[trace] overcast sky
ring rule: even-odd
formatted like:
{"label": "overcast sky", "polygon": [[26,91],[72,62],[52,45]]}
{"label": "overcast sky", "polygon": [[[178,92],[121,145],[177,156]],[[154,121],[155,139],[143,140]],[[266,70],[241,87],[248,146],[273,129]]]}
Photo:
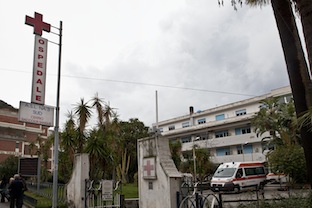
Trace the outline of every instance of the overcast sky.
{"label": "overcast sky", "polygon": [[[1,90],[0,99],[17,108],[20,101],[30,102],[31,94],[34,42],[33,27],[25,25],[25,15],[34,17],[34,12],[42,13],[44,21],[56,27],[63,21],[63,36],[60,111],[60,125],[62,129],[67,115],[82,98],[88,102],[96,93],[118,111],[120,119],[126,121],[132,118],[137,118],[147,126],[151,126],[156,121],[155,92],[158,92],[159,121],[189,114],[189,106],[194,106],[194,111],[203,110],[267,93],[273,89],[289,85],[288,77],[279,37],[271,5],[260,8],[250,7],[244,4],[235,11],[231,5],[230,0],[224,0],[224,7],[219,7],[217,0],[103,0],[83,1],[61,0],[47,1],[12,0],[0,2],[1,29],[0,36],[0,56]],[[58,45],[49,42],[48,49],[46,98],[45,105],[56,106],[58,51]],[[42,36],[54,42],[58,42],[58,36],[44,31]]]}

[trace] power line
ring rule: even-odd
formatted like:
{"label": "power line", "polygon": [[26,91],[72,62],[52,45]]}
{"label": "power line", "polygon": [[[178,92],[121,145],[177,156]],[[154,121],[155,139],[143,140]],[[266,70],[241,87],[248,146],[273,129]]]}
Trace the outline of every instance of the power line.
{"label": "power line", "polygon": [[[118,80],[109,79],[90,77],[85,77],[74,75],[62,75],[62,77],[65,77],[79,79],[94,80],[108,82],[120,83],[127,84],[139,85],[150,86],[177,89],[190,90],[195,91],[199,91],[213,93],[224,94],[235,95],[251,97],[257,96],[255,95],[240,93],[231,92],[212,90],[195,88],[183,87],[167,85],[158,84],[150,83],[146,83],[130,81]],[[0,70],[5,71],[15,72],[22,73],[31,73],[29,72],[17,70],[12,70],[0,68]],[[48,75],[57,76],[54,74],[50,74]]]}

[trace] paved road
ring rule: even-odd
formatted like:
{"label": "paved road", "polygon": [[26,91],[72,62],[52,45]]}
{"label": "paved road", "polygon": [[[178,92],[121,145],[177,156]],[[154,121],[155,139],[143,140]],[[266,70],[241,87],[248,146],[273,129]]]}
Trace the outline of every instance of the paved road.
{"label": "paved road", "polygon": [[[257,198],[262,199],[271,199],[278,198],[276,199],[283,198],[288,198],[291,196],[295,196],[299,194],[299,196],[301,196],[306,195],[310,193],[310,190],[288,190],[277,190],[282,186],[278,185],[269,184],[264,187],[264,191],[262,192],[258,192],[258,196],[257,197],[257,192],[246,192],[235,194],[223,194],[222,196],[222,200],[224,203],[224,207],[233,207],[238,206],[239,203],[235,202],[237,200],[246,201],[253,200],[257,200]],[[209,190],[204,192],[204,194],[205,194],[214,193]]]}
{"label": "paved road", "polygon": [[[10,204],[7,200],[3,203],[0,202],[0,208],[10,208]],[[23,208],[27,208],[24,204],[23,207]]]}

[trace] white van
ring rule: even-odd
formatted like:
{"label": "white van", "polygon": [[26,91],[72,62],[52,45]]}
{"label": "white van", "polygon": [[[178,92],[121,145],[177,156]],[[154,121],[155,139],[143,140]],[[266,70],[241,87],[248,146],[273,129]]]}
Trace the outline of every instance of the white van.
{"label": "white van", "polygon": [[265,184],[266,180],[266,175],[264,165],[262,162],[232,162],[228,163],[224,163],[220,165],[214,174],[211,180],[211,190],[215,192],[218,191],[232,191],[239,192],[244,190],[253,189],[262,189]]}

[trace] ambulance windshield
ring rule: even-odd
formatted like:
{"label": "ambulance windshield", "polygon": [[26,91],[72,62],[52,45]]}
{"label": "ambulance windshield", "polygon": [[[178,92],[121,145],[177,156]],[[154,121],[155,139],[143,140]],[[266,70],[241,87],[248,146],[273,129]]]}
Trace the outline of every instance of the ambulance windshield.
{"label": "ambulance windshield", "polygon": [[221,178],[229,177],[233,176],[236,169],[237,168],[218,168],[214,174],[213,178],[214,177]]}

